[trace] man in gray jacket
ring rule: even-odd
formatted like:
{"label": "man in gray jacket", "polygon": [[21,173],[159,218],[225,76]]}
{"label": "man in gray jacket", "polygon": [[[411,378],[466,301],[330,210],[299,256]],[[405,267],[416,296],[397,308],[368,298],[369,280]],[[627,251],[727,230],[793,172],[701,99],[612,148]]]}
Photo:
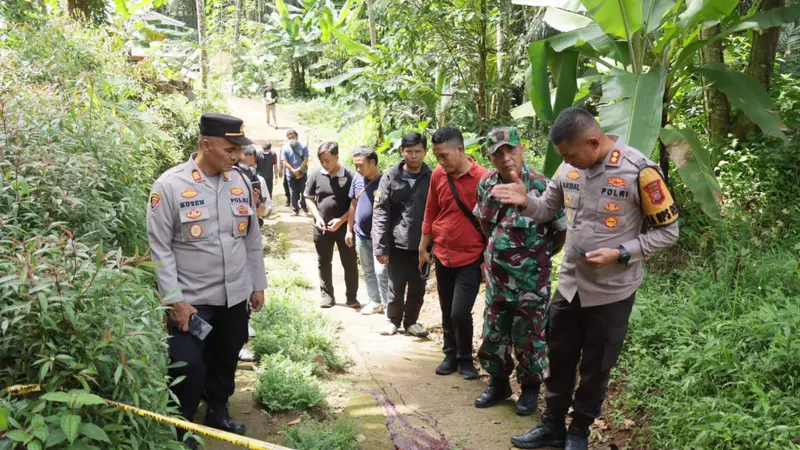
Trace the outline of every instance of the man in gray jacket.
{"label": "man in gray jacket", "polygon": [[402,324],[408,334],[416,336],[425,336],[429,333],[417,322],[422,305],[425,291],[425,281],[418,269],[419,254],[418,248],[422,232],[422,225],[431,177],[431,171],[424,162],[427,149],[427,140],[421,133],[409,132],[401,140],[401,150],[404,158],[402,162],[385,173],[374,195],[374,206],[372,230],[373,252],[379,263],[388,264],[389,278],[389,297],[386,314],[389,322],[381,334],[394,335]]}
{"label": "man in gray jacket", "polygon": [[[171,307],[167,322],[169,336],[169,355],[172,362],[185,362],[182,366],[170,369],[171,378],[186,377],[171,388],[179,401],[182,416],[191,422],[203,392],[207,393],[206,425],[243,435],[246,427],[230,418],[226,401],[234,393],[234,379],[238,355],[248,336],[248,301],[253,311],[258,311],[264,303],[264,291],[267,285],[260,233],[256,215],[256,203],[248,178],[234,166],[238,161],[243,147],[252,143],[244,135],[241,119],[221,114],[204,114],[200,121],[200,141],[198,150],[186,162],[167,170],[152,186],[147,214],[148,238],[153,261],[159,264],[156,275],[162,305]],[[197,327],[197,317],[214,328],[206,336]]]}

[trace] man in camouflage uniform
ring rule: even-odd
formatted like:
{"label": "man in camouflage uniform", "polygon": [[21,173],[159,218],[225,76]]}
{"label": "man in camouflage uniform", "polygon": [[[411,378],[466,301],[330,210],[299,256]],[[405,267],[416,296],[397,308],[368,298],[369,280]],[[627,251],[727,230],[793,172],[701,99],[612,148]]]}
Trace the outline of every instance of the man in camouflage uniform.
{"label": "man in camouflage uniform", "polygon": [[504,205],[491,194],[496,185],[521,180],[531,195],[539,196],[545,191],[548,181],[545,176],[527,167],[523,161],[524,147],[514,127],[494,128],[487,137],[488,155],[496,170],[485,175],[477,187],[478,202],[473,210],[489,240],[485,253],[487,275],[483,341],[478,354],[482,366],[492,377],[488,388],[474,401],[477,408],[491,407],[512,395],[509,378],[515,367],[511,354],[512,343],[518,363],[516,375],[523,390],[516,403],[517,414],[531,415],[536,413],[538,393],[546,366],[546,352],[545,331],[547,321],[546,309],[549,298],[551,271],[551,257],[563,245],[566,227],[565,216],[562,209],[549,223],[538,223],[522,214],[521,208],[511,205]]}

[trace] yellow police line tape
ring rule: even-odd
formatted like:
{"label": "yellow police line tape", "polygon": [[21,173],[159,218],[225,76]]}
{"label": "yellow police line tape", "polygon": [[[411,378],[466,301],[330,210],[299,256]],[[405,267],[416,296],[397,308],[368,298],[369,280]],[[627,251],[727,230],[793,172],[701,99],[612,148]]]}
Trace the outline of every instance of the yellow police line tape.
{"label": "yellow police line tape", "polygon": [[[148,418],[184,429],[200,435],[211,437],[237,445],[245,448],[257,450],[261,449],[274,450],[290,450],[288,448],[227,432],[175,418],[166,416],[124,404],[109,400],[103,399],[108,405]],[[6,389],[6,392],[14,396],[19,396],[41,391],[41,385],[33,384],[28,385],[15,385]]]}

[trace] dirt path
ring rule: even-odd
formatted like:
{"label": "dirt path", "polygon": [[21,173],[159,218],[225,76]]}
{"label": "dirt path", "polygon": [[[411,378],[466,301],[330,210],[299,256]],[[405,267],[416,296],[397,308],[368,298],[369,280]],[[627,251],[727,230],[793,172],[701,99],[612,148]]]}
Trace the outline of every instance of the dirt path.
{"label": "dirt path", "polygon": [[[385,325],[384,316],[364,316],[342,304],[323,312],[341,323],[340,339],[355,363],[348,373],[337,377],[332,383],[333,394],[328,401],[334,408],[357,419],[364,437],[363,448],[416,450],[439,449],[466,449],[481,450],[510,448],[509,437],[535,425],[537,419],[516,416],[512,400],[494,408],[481,410],[473,407],[473,401],[486,387],[486,378],[476,381],[464,381],[460,375],[438,376],[433,371],[443,357],[439,344],[431,340],[414,338],[401,334],[390,337],[381,336],[377,331]],[[312,240],[312,226],[308,217],[293,217],[285,207],[282,186],[276,183],[274,202],[277,212],[273,219],[289,234],[292,242],[290,257],[313,285],[315,297],[319,295],[316,255]],[[279,107],[278,118],[281,128],[277,130],[266,126],[263,108],[257,100],[229,99],[231,113],[244,119],[248,136],[259,141],[270,140],[275,148],[284,140],[285,130],[291,127],[297,129],[303,142],[308,138],[310,148],[323,137],[313,136],[313,131],[297,123],[297,119],[287,106]],[[265,438],[275,435],[276,418],[268,418],[252,400],[253,373],[244,364],[237,377],[237,392],[232,399],[232,415],[246,422],[249,436]],[[338,302],[343,302],[344,285],[343,270],[335,255],[333,271]],[[430,304],[435,301],[426,297],[429,325],[439,325],[432,322],[438,307]],[[365,285],[362,278],[358,296],[363,305],[367,302]],[[209,442],[214,450],[230,449],[234,447]],[[476,308],[475,321],[482,321],[480,313]]]}

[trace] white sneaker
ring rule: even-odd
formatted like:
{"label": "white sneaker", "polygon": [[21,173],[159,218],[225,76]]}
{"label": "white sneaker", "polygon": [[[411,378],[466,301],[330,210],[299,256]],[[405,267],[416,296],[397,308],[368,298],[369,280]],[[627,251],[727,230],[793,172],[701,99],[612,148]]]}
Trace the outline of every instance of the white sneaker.
{"label": "white sneaker", "polygon": [[361,314],[364,315],[380,314],[384,312],[384,308],[382,304],[373,302],[371,302],[361,310]]}
{"label": "white sneaker", "polygon": [[253,361],[255,357],[253,353],[246,347],[244,347],[240,350],[239,355],[239,359],[240,361],[249,362]]}
{"label": "white sneaker", "polygon": [[390,336],[396,334],[398,328],[393,324],[389,322],[384,329],[380,331],[380,334],[386,336]]}
{"label": "white sneaker", "polygon": [[251,325],[248,324],[248,336],[251,338],[255,337],[256,333],[254,329]]}
{"label": "white sneaker", "polygon": [[426,337],[429,333],[429,331],[424,328],[420,325],[416,323],[406,328],[406,333],[417,337]]}

